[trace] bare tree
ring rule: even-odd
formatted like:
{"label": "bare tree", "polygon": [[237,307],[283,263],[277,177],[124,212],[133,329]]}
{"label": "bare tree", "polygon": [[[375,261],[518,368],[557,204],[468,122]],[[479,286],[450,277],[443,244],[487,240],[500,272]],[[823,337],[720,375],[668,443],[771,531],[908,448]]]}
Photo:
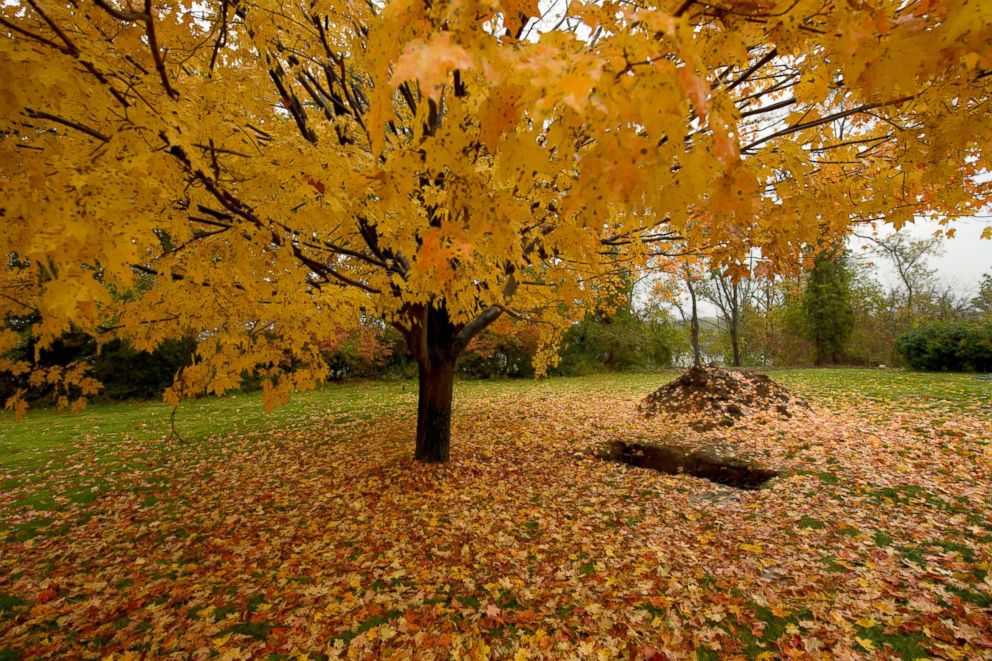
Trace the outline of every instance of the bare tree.
{"label": "bare tree", "polygon": [[787,280],[781,276],[761,278],[754,287],[753,303],[755,312],[754,319],[759,325],[753,328],[751,323],[746,324],[745,336],[750,339],[749,344],[757,349],[761,359],[762,366],[766,366],[776,359],[782,339],[782,320],[780,316],[786,297],[786,292],[789,285]]}
{"label": "bare tree", "polygon": [[691,303],[690,338],[693,355],[693,367],[701,367],[702,359],[700,344],[700,331],[697,304],[697,297],[694,283],[694,279],[688,267],[684,265],[684,276]]}
{"label": "bare tree", "polygon": [[992,272],[981,275],[983,276],[979,284],[976,296],[971,299],[971,305],[979,314],[992,315]]}
{"label": "bare tree", "polygon": [[725,323],[731,347],[733,367],[741,367],[743,360],[743,354],[741,337],[744,318],[751,306],[757,287],[757,280],[747,277],[735,277],[726,271],[712,270],[708,282],[702,283],[697,294],[718,308]]}
{"label": "bare tree", "polygon": [[870,242],[872,254],[884,258],[892,264],[904,290],[904,311],[911,314],[915,311],[922,293],[933,289],[936,270],[928,266],[928,260],[943,254],[942,239],[936,236],[923,239],[912,239],[906,234],[898,231],[884,237],[861,235],[857,236]]}

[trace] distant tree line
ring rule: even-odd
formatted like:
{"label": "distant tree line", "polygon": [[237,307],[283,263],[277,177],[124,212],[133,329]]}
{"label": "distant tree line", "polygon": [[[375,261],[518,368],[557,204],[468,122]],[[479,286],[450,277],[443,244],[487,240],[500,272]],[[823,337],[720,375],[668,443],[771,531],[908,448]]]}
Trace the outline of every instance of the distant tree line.
{"label": "distant tree line", "polygon": [[[799,274],[762,277],[753,265],[734,280],[723,270],[708,268],[703,260],[696,266],[691,277],[681,274],[676,278],[681,298],[676,300],[686,342],[692,346],[685,353],[712,356],[731,366],[813,365],[883,365],[946,370],[990,370],[982,356],[992,349],[987,343],[992,321],[992,274],[986,274],[965,293],[939,281],[929,261],[941,253],[941,238],[911,239],[899,232],[882,237],[866,236],[867,250],[858,255],[841,245],[824,246],[811,257],[811,268]],[[701,330],[694,333],[688,307],[697,299],[709,302],[717,312],[716,319],[696,318]],[[886,287],[875,275],[875,261],[887,264],[895,275],[895,283]],[[941,358],[923,358],[925,347],[942,344]]]}
{"label": "distant tree line", "polygon": [[[631,277],[617,290],[603,295],[602,304],[566,332],[549,374],[572,376],[599,372],[652,371],[672,366],[716,362],[734,366],[830,364],[907,366],[915,369],[992,371],[992,274],[984,274],[969,297],[940,284],[929,261],[941,251],[939,239],[912,240],[899,232],[885,237],[865,237],[871,247],[864,255],[855,255],[842,246],[826,246],[812,256],[809,270],[792,276],[759,277],[753,265],[744,273],[711,268],[702,260],[692,265],[681,263],[662,278],[662,295],[637,298]],[[103,385],[99,399],[150,398],[160,396],[180,370],[191,364],[198,338],[167,341],[149,353],[118,339],[101,345],[89,335],[69,330],[52,346],[38,352],[28,330],[37,320],[30,315],[6,318],[3,325],[22,333],[23,341],[6,357],[55,366],[82,361]],[[370,320],[357,331],[329,340],[324,354],[329,378],[412,378],[417,371],[400,334],[379,320]],[[473,339],[457,368],[465,378],[534,377],[534,356],[539,350],[540,334],[533,326],[505,317]],[[0,401],[23,389],[37,403],[60,396],[50,384],[17,374],[0,379]],[[897,276],[897,285],[886,287],[874,276],[871,259],[887,260]],[[715,318],[698,314],[703,301],[718,312]],[[259,383],[248,374],[244,388],[251,389]]]}
{"label": "distant tree line", "polygon": [[[668,367],[682,338],[678,326],[658,307],[635,307],[632,301],[632,284],[627,285],[567,331],[550,374],[570,376],[613,371],[649,371]],[[68,331],[52,346],[38,352],[28,330],[35,321],[31,317],[7,318],[6,326],[22,332],[23,341],[7,358],[34,361],[41,365],[89,364],[89,373],[104,385],[96,400],[156,398],[171,384],[177,372],[191,364],[198,337],[165,342],[149,353],[117,339],[101,345],[84,333]],[[398,332],[378,320],[369,320],[359,330],[342,337],[330,338],[324,353],[329,379],[358,378],[415,378],[418,365],[409,357],[404,340]],[[534,377],[533,361],[541,337],[532,326],[503,318],[471,341],[457,369],[466,378],[497,378]],[[22,389],[35,404],[53,403],[60,393],[49,384],[22,375],[0,378],[0,402]],[[243,390],[258,387],[259,381],[246,373]],[[293,369],[289,361],[284,368]]]}

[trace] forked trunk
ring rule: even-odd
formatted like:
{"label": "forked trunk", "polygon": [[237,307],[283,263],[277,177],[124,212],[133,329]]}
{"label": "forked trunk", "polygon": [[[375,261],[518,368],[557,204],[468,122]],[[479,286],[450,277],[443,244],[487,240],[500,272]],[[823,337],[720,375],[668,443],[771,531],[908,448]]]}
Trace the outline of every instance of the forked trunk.
{"label": "forked trunk", "polygon": [[415,460],[431,463],[446,462],[450,456],[453,388],[457,358],[474,336],[499,317],[501,310],[495,307],[488,309],[466,324],[452,323],[446,307],[418,305],[407,308],[407,323],[393,323],[403,334],[410,350],[418,364],[419,391],[415,454]]}

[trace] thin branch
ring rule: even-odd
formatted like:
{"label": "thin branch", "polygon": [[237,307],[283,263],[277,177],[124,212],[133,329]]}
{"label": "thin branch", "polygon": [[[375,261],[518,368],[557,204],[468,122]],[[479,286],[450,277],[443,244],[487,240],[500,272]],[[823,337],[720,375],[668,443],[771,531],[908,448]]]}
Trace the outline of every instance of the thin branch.
{"label": "thin branch", "polygon": [[795,104],[797,101],[796,97],[791,97],[791,98],[747,111],[741,113],[740,117],[742,118],[769,112]]}
{"label": "thin branch", "polygon": [[152,12],[152,0],[144,0],[146,33],[148,40],[150,49],[158,72],[164,88],[169,96],[174,99],[179,99],[179,92],[172,87],[168,77],[163,56],[159,48]]}
{"label": "thin branch", "polygon": [[749,144],[741,149],[742,152],[749,151],[755,147],[772,139],[822,125],[853,115],[879,108],[900,103],[910,100],[915,96],[907,96],[896,99],[872,104],[864,104],[855,108],[825,116],[818,119],[793,125],[763,137]]}
{"label": "thin branch", "polygon": [[743,73],[732,83],[727,86],[726,91],[731,91],[746,81],[758,70],[774,58],[777,54],[777,48],[773,48],[763,56]]}
{"label": "thin branch", "polygon": [[94,129],[77,122],[55,115],[46,112],[38,111],[29,108],[25,108],[24,112],[29,117],[33,119],[40,119],[52,121],[76,130],[90,136],[103,142],[107,142],[111,139],[104,134]]}
{"label": "thin branch", "polygon": [[138,12],[131,10],[122,10],[118,9],[105,0],[94,0],[95,4],[113,17],[126,22],[140,22],[144,24],[150,52],[151,52],[155,65],[163,86],[168,96],[174,99],[179,99],[179,92],[173,88],[169,80],[162,53],[159,47],[155,29],[152,8],[152,0],[144,0],[144,12]]}

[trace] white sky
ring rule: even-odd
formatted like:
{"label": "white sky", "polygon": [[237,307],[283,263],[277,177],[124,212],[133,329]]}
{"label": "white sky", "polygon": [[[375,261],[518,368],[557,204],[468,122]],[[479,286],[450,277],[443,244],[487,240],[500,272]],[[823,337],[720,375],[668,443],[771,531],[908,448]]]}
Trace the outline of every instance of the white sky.
{"label": "white sky", "polygon": [[[992,217],[962,219],[948,224],[945,229],[956,229],[954,237],[943,241],[943,254],[932,258],[927,263],[938,272],[935,276],[939,285],[948,285],[962,297],[970,298],[977,293],[980,277],[985,273],[992,273],[992,240],[982,240],[980,236],[984,228],[992,224]],[[880,257],[870,258],[875,267],[874,275],[885,287],[896,287],[898,282],[894,269],[888,261]],[[905,226],[899,231],[909,234],[912,238],[924,239],[932,235],[940,226],[936,221],[918,220]],[[698,310],[701,317],[714,317],[718,315],[717,307],[701,299],[698,304]],[[849,248],[856,254],[861,253],[860,248],[866,241],[853,237],[849,241]],[[890,233],[892,229],[880,228],[882,235]]]}
{"label": "white sky", "polygon": [[[982,274],[992,272],[992,240],[983,240],[979,237],[984,228],[992,224],[992,220],[985,218],[969,218],[953,222],[946,227],[956,229],[954,237],[943,241],[944,253],[930,260],[929,265],[937,270],[936,277],[939,283],[948,285],[956,292],[970,296],[975,294]],[[940,227],[935,221],[919,220],[904,227],[900,230],[914,238],[928,238]],[[893,269],[885,259],[875,258],[876,276],[884,285],[893,286],[896,281]],[[848,246],[856,253],[860,252],[860,246],[868,242],[853,237]]]}

